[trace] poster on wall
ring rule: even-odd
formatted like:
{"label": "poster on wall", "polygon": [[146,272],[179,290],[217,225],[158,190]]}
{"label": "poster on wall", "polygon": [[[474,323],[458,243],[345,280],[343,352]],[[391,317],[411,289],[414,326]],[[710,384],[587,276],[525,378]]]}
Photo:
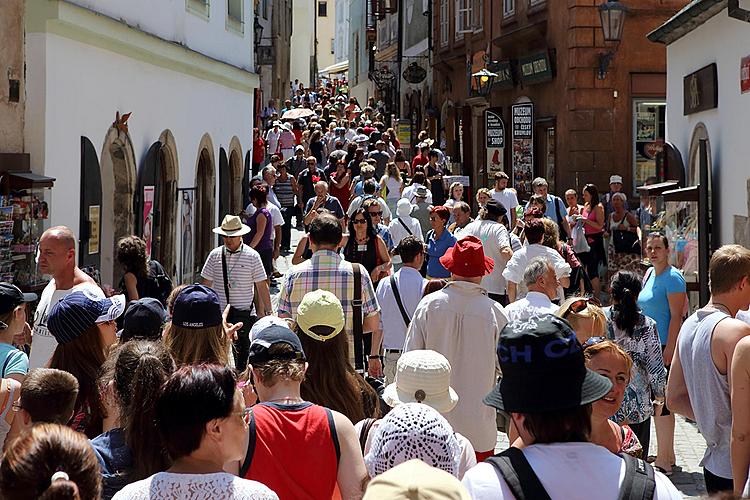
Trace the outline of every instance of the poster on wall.
{"label": "poster on wall", "polygon": [[146,253],[147,259],[150,259],[152,246],[153,216],[155,186],[144,186],[143,191],[143,198],[144,202],[143,207],[143,238],[146,244]]}
{"label": "poster on wall", "polygon": [[505,126],[501,116],[499,110],[485,110],[485,117],[486,143],[486,162],[490,184],[494,183],[494,176],[496,172],[504,171],[504,159],[505,135]]}
{"label": "poster on wall", "polygon": [[194,214],[195,188],[180,189],[180,232],[181,236],[179,274],[178,278],[181,284],[193,283],[193,267],[194,257],[193,253],[194,243],[193,239],[194,223]]}
{"label": "poster on wall", "polygon": [[531,183],[533,179],[533,128],[534,120],[532,103],[513,104],[512,109],[512,173],[513,185],[517,192],[519,199],[524,198],[531,194]]}
{"label": "poster on wall", "polygon": [[407,119],[399,119],[398,122],[397,135],[400,145],[401,149],[403,150],[409,155],[411,148],[411,120]]}
{"label": "poster on wall", "polygon": [[750,92],[750,56],[746,56],[741,58],[740,69],[740,89],[742,94]]}
{"label": "poster on wall", "polygon": [[88,245],[88,254],[91,255],[99,253],[100,241],[100,213],[101,207],[98,205],[93,205],[88,207],[89,234]]}

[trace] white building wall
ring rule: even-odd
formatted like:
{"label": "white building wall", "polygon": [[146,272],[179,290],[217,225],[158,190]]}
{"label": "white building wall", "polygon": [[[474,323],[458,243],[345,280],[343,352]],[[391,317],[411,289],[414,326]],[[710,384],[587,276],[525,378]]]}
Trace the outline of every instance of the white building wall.
{"label": "white building wall", "polygon": [[339,63],[349,58],[349,4],[348,0],[338,0],[335,5],[335,34],[334,57],[334,62]]}
{"label": "white building wall", "polygon": [[[740,58],[750,55],[750,30],[747,23],[728,17],[724,10],[690,33],[667,46],[667,139],[679,149],[688,168],[691,137],[696,125],[702,122],[708,130],[713,167],[713,196],[718,197],[720,234],[719,244],[734,243],[733,215],[748,216],[748,195],[746,182],[750,175],[748,160],[750,156],[750,142],[747,137],[748,125],[750,114],[750,93],[740,94]],[[719,108],[683,116],[683,77],[711,63],[717,63]]]}
{"label": "white building wall", "polygon": [[316,2],[312,0],[293,0],[292,34],[290,43],[291,47],[290,68],[290,80],[293,81],[296,79],[302,82],[306,88],[311,85],[310,79],[311,61],[315,49],[314,38],[315,14]]}
{"label": "white building wall", "polygon": [[66,0],[122,22],[130,26],[168,41],[172,41],[213,58],[249,70],[253,70],[253,21],[254,17],[253,0],[243,0],[244,30],[242,35],[227,28],[227,0],[210,0],[208,20],[188,10],[186,0]]}
{"label": "white building wall", "polygon": [[336,7],[338,3],[345,3],[334,0],[326,0],[327,4],[327,17],[317,17],[318,66],[318,71],[331,65],[334,64],[334,54],[332,48],[335,52],[335,41],[332,43],[335,39],[336,27]]}

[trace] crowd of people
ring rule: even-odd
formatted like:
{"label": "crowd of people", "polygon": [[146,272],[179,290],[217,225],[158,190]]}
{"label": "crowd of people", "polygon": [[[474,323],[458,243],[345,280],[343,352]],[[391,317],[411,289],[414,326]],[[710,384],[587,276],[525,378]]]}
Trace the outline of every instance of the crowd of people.
{"label": "crowd of people", "polygon": [[[543,177],[533,180],[534,196],[522,206],[503,171],[495,174],[493,189],[477,189],[473,201],[462,184],[443,185],[447,157],[423,131],[411,163],[373,106],[362,107],[342,92],[297,90],[285,105],[312,108],[316,114],[289,127],[270,111],[268,133],[254,135],[266,154],[253,158],[257,173],[249,188],[250,205],[239,214],[227,214],[214,230],[223,242],[207,256],[197,283],[173,286],[162,265],[148,257],[143,239],[131,235],[117,242],[117,259],[124,273],[117,291],[105,291],[76,265],[77,237],[63,225],[46,230],[39,243],[39,270],[52,278],[39,298],[0,282],[0,387],[1,497],[73,499],[376,499],[393,498],[554,499],[682,498],[669,478],[677,464],[674,450],[675,412],[695,421],[707,444],[703,465],[707,492],[743,494],[750,465],[750,323],[750,250],[736,245],[721,247],[710,258],[710,303],[689,315],[685,279],[670,263],[670,240],[658,231],[642,237],[616,174],[604,196],[593,183],[556,197]],[[507,434],[511,447],[496,454],[498,431]],[[276,270],[279,256],[292,254],[293,267]],[[304,233],[292,249],[292,220]],[[641,267],[641,244],[651,267]],[[658,442],[650,442],[652,420]]]}

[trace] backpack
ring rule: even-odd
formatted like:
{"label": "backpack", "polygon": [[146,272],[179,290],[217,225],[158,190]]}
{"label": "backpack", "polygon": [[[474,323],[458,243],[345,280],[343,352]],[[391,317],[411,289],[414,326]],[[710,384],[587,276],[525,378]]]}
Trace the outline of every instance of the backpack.
{"label": "backpack", "polygon": [[149,271],[144,290],[144,297],[151,297],[160,301],[166,309],[167,300],[173,288],[173,283],[161,264],[155,260],[149,261]]}
{"label": "backpack", "polygon": [[[550,497],[538,477],[520,449],[511,447],[501,453],[486,460],[503,478],[517,500],[549,500]],[[654,498],[656,484],[653,467],[642,460],[623,453],[617,455],[625,461],[626,468],[624,478],[620,488],[618,500],[650,500]]]}

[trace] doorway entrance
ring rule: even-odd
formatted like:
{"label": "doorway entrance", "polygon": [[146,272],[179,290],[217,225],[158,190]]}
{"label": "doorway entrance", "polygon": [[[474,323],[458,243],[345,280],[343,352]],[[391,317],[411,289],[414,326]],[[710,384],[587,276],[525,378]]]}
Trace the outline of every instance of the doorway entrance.
{"label": "doorway entrance", "polygon": [[195,277],[197,277],[206,258],[214,246],[215,241],[212,230],[215,225],[215,180],[213,156],[210,149],[203,147],[200,151],[196,171],[196,190],[195,223],[196,245],[194,264]]}
{"label": "doorway entrance", "polygon": [[88,275],[98,275],[101,271],[101,235],[102,201],[102,184],[100,167],[96,150],[88,137],[81,136],[81,171],[80,206],[78,264],[81,269],[85,269]]}

